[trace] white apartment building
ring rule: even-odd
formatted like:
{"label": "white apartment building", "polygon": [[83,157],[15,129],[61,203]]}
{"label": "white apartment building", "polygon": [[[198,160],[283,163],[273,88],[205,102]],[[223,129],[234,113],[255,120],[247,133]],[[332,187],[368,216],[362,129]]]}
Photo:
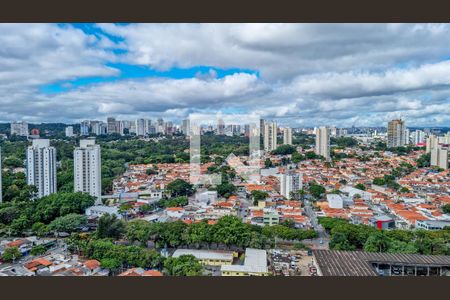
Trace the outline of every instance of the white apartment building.
{"label": "white apartment building", "polygon": [[318,155],[320,155],[326,158],[326,160],[330,160],[330,129],[327,127],[320,127],[316,129],[315,152]]}
{"label": "white apartment building", "polygon": [[264,125],[264,150],[267,151],[272,151],[276,149],[277,147],[277,126],[276,122],[272,122],[270,123],[266,122]]}
{"label": "white apartment building", "polygon": [[426,140],[426,153],[430,153],[432,150],[438,148],[439,143],[438,142],[438,137],[432,134]]}
{"label": "white apartment building", "polygon": [[139,136],[144,136],[146,133],[146,120],[144,119],[138,119],[135,121],[136,131],[136,135]]}
{"label": "white apartment building", "polygon": [[302,189],[303,185],[303,175],[298,173],[292,173],[286,172],[288,173],[282,174],[280,176],[280,194],[287,198],[288,199],[292,199],[291,194],[292,192],[296,192],[301,189]]}
{"label": "white apartment building", "polygon": [[28,137],[29,136],[29,132],[28,123],[24,122],[12,122],[10,126],[11,135],[24,136]]}
{"label": "white apartment building", "polygon": [[34,139],[32,145],[27,148],[27,184],[36,186],[38,190],[38,198],[57,192],[56,173],[56,149],[50,146],[50,141],[47,139]]}
{"label": "white apartment building", "polygon": [[74,135],[73,126],[67,126],[65,129],[65,133],[66,137],[73,137]]}
{"label": "white apartment building", "polygon": [[287,127],[283,129],[283,144],[286,145],[292,145],[292,128]]}
{"label": "white apartment building", "polygon": [[416,130],[413,135],[414,144],[416,145],[420,143],[424,143],[425,141],[425,134],[424,132],[420,130]]}
{"label": "white apartment building", "polygon": [[430,164],[432,166],[436,166],[445,170],[449,169],[448,168],[448,160],[449,150],[438,146],[439,147],[433,148],[431,151]]}
{"label": "white apartment building", "polygon": [[101,204],[101,155],[100,146],[96,144],[94,139],[85,139],[80,141],[80,146],[74,150],[74,188],[75,192],[85,192],[97,198],[96,204]]}

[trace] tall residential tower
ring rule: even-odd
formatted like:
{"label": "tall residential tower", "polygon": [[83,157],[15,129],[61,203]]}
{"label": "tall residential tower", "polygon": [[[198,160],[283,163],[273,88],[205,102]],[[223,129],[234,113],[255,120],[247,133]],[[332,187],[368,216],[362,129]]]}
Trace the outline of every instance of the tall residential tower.
{"label": "tall residential tower", "polygon": [[83,192],[88,193],[97,198],[96,204],[101,204],[101,159],[100,146],[96,144],[94,139],[84,139],[80,141],[80,146],[74,150],[74,188],[75,192]]}
{"label": "tall residential tower", "polygon": [[34,139],[31,146],[28,147],[27,152],[27,184],[36,186],[38,190],[38,198],[46,196],[56,192],[57,188],[56,177],[56,149],[50,146],[50,143],[48,139]]}

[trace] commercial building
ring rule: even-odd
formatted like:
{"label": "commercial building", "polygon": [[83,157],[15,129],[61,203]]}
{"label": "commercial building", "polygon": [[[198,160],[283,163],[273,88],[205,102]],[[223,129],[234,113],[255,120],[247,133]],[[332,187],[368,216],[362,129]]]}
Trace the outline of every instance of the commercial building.
{"label": "commercial building", "polygon": [[405,134],[405,122],[400,119],[396,119],[389,122],[388,123],[387,140],[388,138],[387,145],[389,148],[393,147],[397,147],[404,146],[406,141]]}
{"label": "commercial building", "polygon": [[74,150],[74,188],[75,192],[85,192],[97,198],[97,204],[101,203],[101,155],[100,146],[95,144],[95,139],[84,139],[80,141],[80,146]]}
{"label": "commercial building", "polygon": [[347,251],[325,250],[313,250],[313,258],[314,262],[317,267],[317,274],[320,276],[450,276],[450,256],[442,255],[426,255],[397,253],[377,253],[361,251]]}
{"label": "commercial building", "polygon": [[11,135],[24,136],[28,137],[29,134],[28,123],[24,122],[12,122],[10,126],[10,129]]}
{"label": "commercial building", "polygon": [[316,129],[315,149],[315,153],[324,157],[327,161],[330,160],[330,129],[327,127],[320,127]]}
{"label": "commercial building", "polygon": [[283,144],[286,145],[292,145],[292,128],[291,128],[288,127],[283,129]]}
{"label": "commercial building", "polygon": [[65,129],[65,136],[68,137],[73,137],[74,135],[73,126],[67,126]]}
{"label": "commercial building", "polygon": [[265,123],[264,128],[264,150],[268,152],[271,151],[275,150],[277,147],[277,126],[276,122],[272,122],[268,123]]}
{"label": "commercial building", "polygon": [[416,220],[416,224],[415,225],[416,229],[433,230],[441,230],[445,228],[446,227],[450,227],[450,222],[449,220],[445,221],[435,220]]}
{"label": "commercial building", "polygon": [[234,252],[230,251],[221,251],[207,250],[185,249],[178,249],[173,253],[172,257],[176,258],[182,255],[193,255],[197,259],[198,259],[201,264],[211,266],[231,265],[235,256]]}
{"label": "commercial building", "polygon": [[255,249],[251,248],[247,248],[245,252],[245,257],[243,265],[221,265],[221,272],[222,276],[265,276],[269,275],[267,264],[267,255],[266,250]]}
{"label": "commercial building", "polygon": [[34,139],[31,146],[28,147],[27,152],[27,184],[36,186],[38,190],[38,196],[39,198],[56,192],[57,188],[56,177],[56,149],[50,146],[50,143],[48,139]]}

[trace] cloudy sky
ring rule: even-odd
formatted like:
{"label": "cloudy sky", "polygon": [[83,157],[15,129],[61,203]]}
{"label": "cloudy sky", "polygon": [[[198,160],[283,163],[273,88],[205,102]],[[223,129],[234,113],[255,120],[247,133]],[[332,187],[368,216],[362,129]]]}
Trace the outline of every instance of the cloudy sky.
{"label": "cloudy sky", "polygon": [[191,24],[0,24],[0,121],[25,120],[31,122],[76,122],[86,119],[106,120],[107,115],[129,120],[139,117],[179,120],[192,113],[256,113],[267,119],[276,119],[281,125],[302,126],[330,125],[343,126],[383,126],[390,118],[403,117],[409,126],[450,126],[450,25],[430,24]]}

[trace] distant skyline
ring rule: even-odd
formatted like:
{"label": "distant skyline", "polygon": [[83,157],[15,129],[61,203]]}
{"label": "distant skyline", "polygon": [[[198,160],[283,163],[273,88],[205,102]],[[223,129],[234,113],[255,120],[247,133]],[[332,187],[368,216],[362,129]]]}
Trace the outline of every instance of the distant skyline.
{"label": "distant skyline", "polygon": [[332,125],[340,127],[363,126],[386,126],[389,120],[402,117],[410,127],[450,127],[450,24],[0,24],[0,122],[25,121],[32,123],[75,123],[87,119],[105,120],[110,115],[127,121],[141,117],[155,119],[160,117],[177,122],[192,113],[256,113],[265,119],[277,119],[281,126],[302,127]]}

